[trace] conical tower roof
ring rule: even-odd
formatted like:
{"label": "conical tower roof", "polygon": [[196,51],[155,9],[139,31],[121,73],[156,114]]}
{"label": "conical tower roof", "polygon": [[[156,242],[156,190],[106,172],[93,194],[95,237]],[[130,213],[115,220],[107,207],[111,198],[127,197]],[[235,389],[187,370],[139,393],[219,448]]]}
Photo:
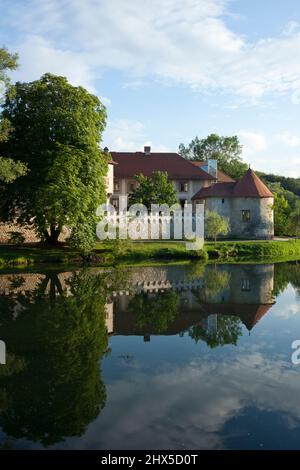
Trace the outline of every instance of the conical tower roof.
{"label": "conical tower roof", "polygon": [[266,198],[275,197],[272,193],[268,188],[255,173],[252,169],[249,168],[242,178],[237,182],[234,188],[233,193],[235,197],[255,197]]}

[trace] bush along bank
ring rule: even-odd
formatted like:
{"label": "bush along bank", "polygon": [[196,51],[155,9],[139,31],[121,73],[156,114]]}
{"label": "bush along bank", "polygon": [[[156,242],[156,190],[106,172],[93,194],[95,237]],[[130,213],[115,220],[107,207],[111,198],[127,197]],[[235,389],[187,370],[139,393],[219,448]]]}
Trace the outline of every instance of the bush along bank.
{"label": "bush along bank", "polygon": [[207,243],[205,246],[209,259],[219,261],[228,261],[232,260],[237,261],[251,261],[255,262],[270,261],[274,262],[279,261],[287,261],[300,260],[300,239],[292,239],[284,241],[247,241],[243,242],[225,241],[213,243]]}

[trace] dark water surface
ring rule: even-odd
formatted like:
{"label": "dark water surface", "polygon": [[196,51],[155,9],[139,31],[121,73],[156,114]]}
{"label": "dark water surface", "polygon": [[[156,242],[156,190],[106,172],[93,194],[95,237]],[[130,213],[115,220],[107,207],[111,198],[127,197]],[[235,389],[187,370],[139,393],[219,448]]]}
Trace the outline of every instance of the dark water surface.
{"label": "dark water surface", "polygon": [[171,267],[152,267],[123,270],[85,270],[74,272],[20,273],[0,275],[0,340],[6,344],[6,364],[0,364],[0,448],[126,449],[300,449],[300,366],[292,362],[292,342],[300,338],[300,264],[288,264],[203,266],[199,264]]}

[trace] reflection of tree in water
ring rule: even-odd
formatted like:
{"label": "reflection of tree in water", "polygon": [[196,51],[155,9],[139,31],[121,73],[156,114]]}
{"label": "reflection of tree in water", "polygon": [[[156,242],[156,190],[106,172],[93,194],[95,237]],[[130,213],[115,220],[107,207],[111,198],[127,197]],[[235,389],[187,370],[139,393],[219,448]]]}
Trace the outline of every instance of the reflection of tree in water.
{"label": "reflection of tree in water", "polygon": [[[72,275],[68,281],[68,291],[63,289],[57,275],[52,273],[43,280],[35,291],[26,295],[18,294],[16,299],[11,296],[2,297],[0,301],[7,310],[1,308],[6,314],[1,323],[1,336],[7,345],[7,349],[21,360],[20,367],[8,374],[0,374],[0,384],[3,396],[3,403],[0,422],[4,432],[17,438],[22,437],[48,445],[61,441],[64,437],[81,435],[89,423],[95,419],[105,404],[106,394],[99,367],[99,361],[107,349],[108,337],[105,325],[105,305],[107,297],[114,284],[114,274],[93,275],[86,272],[79,272]],[[14,321],[11,315],[17,305],[20,312]],[[46,288],[50,295],[45,295]],[[4,371],[8,366],[2,366]]]}
{"label": "reflection of tree in water", "polygon": [[201,325],[192,326],[189,330],[189,335],[196,343],[201,340],[206,342],[209,347],[214,348],[219,346],[223,346],[228,344],[237,345],[238,338],[242,335],[242,329],[240,320],[237,316],[217,315],[217,326],[214,332],[209,331],[209,330]]}
{"label": "reflection of tree in water", "polygon": [[179,301],[179,295],[173,291],[167,291],[154,294],[149,294],[144,292],[136,294],[131,300],[129,304],[129,309],[136,317],[137,325],[141,328],[149,327],[154,332],[159,333],[166,330],[173,321],[178,313]]}
{"label": "reflection of tree in water", "polygon": [[[208,346],[212,348],[229,344],[236,345],[239,337],[242,333],[241,323],[239,318],[235,316],[225,315],[218,315],[214,318],[217,320],[214,331],[213,331],[203,324],[199,324],[189,328],[189,336],[196,342],[201,340],[206,342]],[[208,267],[205,272],[204,277],[204,287],[198,290],[193,290],[193,294],[200,304],[202,303],[215,301],[218,294],[228,286],[230,279],[230,272],[215,267],[215,268]]]}
{"label": "reflection of tree in water", "polygon": [[285,290],[290,283],[295,289],[300,297],[300,262],[295,262],[293,263],[278,263],[274,265],[274,295],[277,296]]}
{"label": "reflection of tree in water", "polygon": [[202,290],[200,290],[200,294],[204,299],[208,298],[210,299],[217,295],[217,294],[228,286],[230,279],[230,272],[223,270],[221,270],[215,267],[216,268],[210,268],[205,271],[204,282],[204,286]]}

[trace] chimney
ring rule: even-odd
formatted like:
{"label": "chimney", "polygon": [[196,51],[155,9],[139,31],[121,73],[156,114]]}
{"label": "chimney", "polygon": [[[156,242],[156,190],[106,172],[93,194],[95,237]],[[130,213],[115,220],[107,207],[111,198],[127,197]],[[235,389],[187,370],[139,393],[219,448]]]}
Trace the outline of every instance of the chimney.
{"label": "chimney", "polygon": [[151,153],[151,146],[144,146],[144,154],[146,155],[150,155]]}

